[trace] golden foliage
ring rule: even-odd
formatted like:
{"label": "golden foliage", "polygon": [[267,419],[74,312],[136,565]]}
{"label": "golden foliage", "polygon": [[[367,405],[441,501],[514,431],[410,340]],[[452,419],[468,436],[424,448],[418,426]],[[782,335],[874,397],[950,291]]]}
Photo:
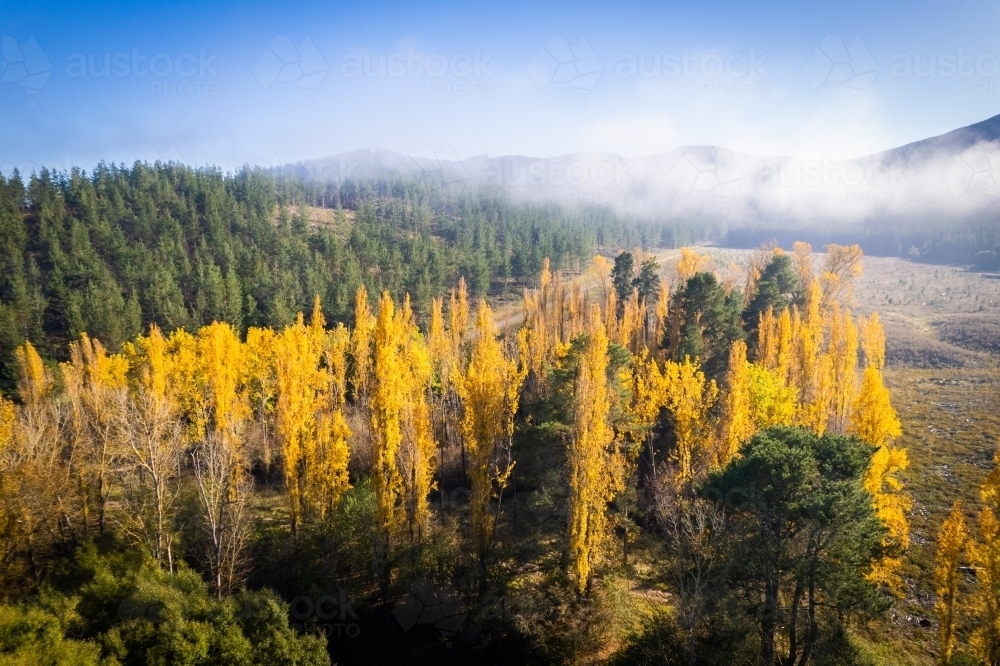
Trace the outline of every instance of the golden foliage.
{"label": "golden foliage", "polygon": [[291,528],[296,534],[305,508],[324,514],[331,493],[321,493],[319,507],[310,501],[317,496],[309,488],[316,481],[341,488],[334,496],[346,488],[346,456],[318,450],[320,446],[337,449],[337,439],[327,418],[331,400],[327,394],[331,381],[330,374],[322,365],[326,339],[323,318],[317,298],[310,326],[305,325],[303,315],[299,313],[296,322],[276,336],[274,347],[275,374],[277,379],[276,428],[281,443],[285,484],[289,499]]}
{"label": "golden foliage", "polygon": [[714,380],[706,382],[705,376],[696,362],[692,362],[689,357],[680,363],[668,361],[664,364],[663,376],[664,382],[664,406],[671,414],[674,420],[676,441],[675,459],[678,465],[680,478],[686,481],[692,480],[694,472],[694,464],[699,456],[711,449],[711,428],[707,421],[706,416],[718,397],[718,390]]}
{"label": "golden foliage", "polygon": [[738,340],[731,349],[722,422],[719,452],[713,464],[721,466],[738,455],[740,445],[760,430],[774,425],[788,425],[794,422],[797,407],[795,389],[785,386],[774,370],[770,370],[762,363],[749,363],[746,359],[746,344]]}
{"label": "golden foliage", "polygon": [[970,565],[974,568],[976,576],[976,586],[969,603],[969,609],[973,617],[977,618],[976,626],[972,633],[970,642],[973,654],[990,666],[1000,663],[1000,524],[992,508],[986,507],[979,514],[979,537],[968,544],[968,554]]}
{"label": "golden foliage", "polygon": [[884,446],[893,438],[901,436],[901,424],[891,402],[890,392],[884,385],[881,372],[875,366],[867,366],[864,371],[860,388],[853,406],[848,432],[857,435],[865,441],[879,447]]}
{"label": "golden foliage", "polygon": [[[374,452],[372,472],[380,521],[386,535],[396,534],[405,526],[412,542],[421,538],[428,519],[427,495],[432,488],[435,457],[435,446],[425,394],[431,378],[431,357],[413,325],[408,297],[398,311],[387,291],[381,297],[375,331],[373,372],[374,378],[370,402],[371,423]],[[401,501],[406,521],[400,521],[398,515]]]}
{"label": "golden foliage", "polygon": [[823,284],[824,304],[829,304],[835,300],[845,303],[849,303],[853,295],[853,284],[855,279],[861,276],[863,269],[862,263],[863,253],[859,245],[845,246],[830,244],[824,247],[827,252],[823,267],[821,279]]}
{"label": "golden foliage", "polygon": [[681,248],[681,256],[676,266],[676,271],[678,279],[681,283],[685,282],[691,277],[699,272],[711,272],[715,270],[715,265],[711,258],[705,255],[701,255],[691,248]]}
{"label": "golden foliage", "polygon": [[959,566],[968,535],[962,505],[959,500],[954,505],[948,517],[941,526],[938,535],[934,574],[937,597],[935,604],[939,625],[939,645],[938,662],[945,666],[950,662],[955,643],[958,611],[959,573]]}
{"label": "golden foliage", "polygon": [[10,447],[13,441],[16,418],[16,413],[14,404],[0,396],[0,459],[2,459],[6,450]]}
{"label": "golden foliage", "polygon": [[513,416],[517,409],[520,390],[524,377],[524,370],[515,358],[508,358],[496,334],[492,311],[482,298],[477,306],[476,333],[469,360],[464,373],[457,378],[456,389],[462,403],[462,418],[460,425],[470,458],[468,471],[471,481],[471,498],[473,545],[481,563],[484,563],[493,537],[494,517],[490,511],[492,501],[504,488],[513,469],[509,445],[514,429]]}
{"label": "golden foliage", "polygon": [[354,364],[352,383],[351,387],[355,398],[362,402],[366,401],[370,388],[372,369],[372,337],[375,329],[376,323],[368,305],[367,290],[362,283],[356,293],[355,302],[355,325],[352,332],[351,347]]}
{"label": "golden foliage", "polygon": [[[909,546],[909,527],[906,514],[912,506],[912,501],[903,491],[903,485],[897,475],[908,467],[909,462],[906,450],[883,446],[876,450],[863,481],[863,486],[873,497],[873,503],[877,516],[888,529],[890,541],[904,550]],[[886,557],[876,563],[868,578],[872,581],[886,585],[897,594],[903,594],[903,584],[898,573],[902,565],[902,559],[898,557]]]}
{"label": "golden foliage", "polygon": [[570,488],[569,549],[572,573],[576,576],[578,593],[583,593],[589,586],[594,566],[600,556],[600,546],[606,537],[607,523],[607,506],[618,489],[614,467],[620,463],[612,446],[614,434],[608,422],[610,405],[607,386],[608,340],[597,306],[593,306],[589,315],[587,343],[580,358],[574,393],[574,408],[569,450]]}
{"label": "golden foliage", "polygon": [[45,366],[34,346],[30,342],[26,342],[15,350],[15,358],[18,369],[17,382],[17,389],[23,403],[30,408],[41,407],[44,401],[52,391],[54,384],[52,374]]}
{"label": "golden foliage", "polygon": [[813,268],[812,247],[809,243],[797,241],[793,243],[793,253],[792,258],[794,267],[799,278],[800,283],[803,287],[811,283],[813,279]]}
{"label": "golden foliage", "polygon": [[745,342],[739,340],[734,343],[730,352],[729,369],[727,377],[721,442],[721,446],[714,462],[715,466],[724,466],[728,461],[736,456],[742,443],[746,441],[753,435],[755,430],[751,415],[751,388],[750,365],[747,360],[747,347]]}

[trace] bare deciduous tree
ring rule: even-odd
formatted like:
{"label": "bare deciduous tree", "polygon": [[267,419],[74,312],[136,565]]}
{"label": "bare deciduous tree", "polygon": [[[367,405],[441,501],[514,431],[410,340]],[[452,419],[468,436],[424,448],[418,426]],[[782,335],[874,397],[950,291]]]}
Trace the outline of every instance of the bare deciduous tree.
{"label": "bare deciduous tree", "polygon": [[231,591],[241,583],[249,564],[247,553],[250,535],[250,521],[248,499],[253,487],[253,482],[243,456],[214,433],[210,433],[200,445],[190,453],[200,501],[201,517],[200,528],[204,539],[202,555],[208,567],[216,593],[219,598]]}
{"label": "bare deciduous tree", "polygon": [[684,635],[689,665],[697,664],[697,639],[707,631],[724,578],[726,563],[724,523],[724,513],[710,501],[698,499],[685,500],[668,491],[657,493],[657,515],[671,544],[672,555],[666,569],[676,596],[677,622]]}
{"label": "bare deciduous tree", "polygon": [[118,394],[115,416],[120,445],[118,471],[122,481],[124,510],[121,514],[121,525],[124,532],[136,540],[146,545],[159,564],[166,558],[169,570],[173,571],[172,548],[172,532],[169,521],[177,491],[177,484],[173,482],[179,473],[183,442],[183,428],[169,404],[142,387],[130,393],[124,391]]}

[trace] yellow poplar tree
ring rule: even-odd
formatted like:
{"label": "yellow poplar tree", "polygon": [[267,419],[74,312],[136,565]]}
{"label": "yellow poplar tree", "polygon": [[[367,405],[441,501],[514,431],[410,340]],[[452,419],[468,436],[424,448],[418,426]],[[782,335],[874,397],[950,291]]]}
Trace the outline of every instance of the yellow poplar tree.
{"label": "yellow poplar tree", "polygon": [[901,426],[895,411],[891,406],[889,390],[883,384],[881,373],[873,366],[867,366],[864,371],[860,388],[853,407],[849,432],[876,446],[884,446],[890,439],[901,435]]}
{"label": "yellow poplar tree", "polygon": [[976,586],[970,601],[971,614],[978,620],[971,638],[972,653],[989,666],[1000,664],[1000,523],[991,507],[986,507],[979,514],[979,531],[978,540],[970,541],[968,553],[970,563],[976,574]]}
{"label": "yellow poplar tree", "polygon": [[[352,434],[344,413],[347,385],[347,354],[351,344],[350,333],[341,323],[336,328],[327,332],[323,354],[329,387],[321,393],[315,419],[316,429],[314,445],[306,451],[306,484],[308,504],[321,521],[337,506],[344,492],[350,487],[348,471],[350,452],[348,441]],[[317,340],[323,334],[317,330],[314,334]],[[319,313],[313,313],[315,322]]]}
{"label": "yellow poplar tree", "polygon": [[[903,485],[897,474],[909,467],[906,449],[892,447],[891,440],[902,435],[900,420],[891,404],[889,389],[884,386],[881,370],[884,359],[884,336],[876,314],[862,325],[862,344],[867,362],[850,417],[848,432],[877,447],[863,483],[866,490],[872,494],[877,515],[888,528],[890,537],[904,550],[909,544],[909,529],[906,514],[912,504],[910,498],[903,493]],[[884,583],[897,592],[901,591],[902,583],[897,574],[902,563],[900,558],[885,558],[875,566],[870,576],[872,580]]]}
{"label": "yellow poplar tree", "polygon": [[436,447],[427,395],[432,377],[432,369],[430,351],[414,324],[408,295],[405,295],[402,309],[397,312],[398,321],[396,325],[402,355],[404,378],[404,391],[402,409],[402,438],[398,453],[397,465],[402,471],[406,525],[411,543],[422,540],[430,516],[427,496],[434,487],[434,477],[436,465]]}
{"label": "yellow poplar tree", "polygon": [[274,357],[275,353],[276,337],[274,331],[268,327],[264,329],[252,327],[247,330],[245,346],[246,364],[246,380],[248,384],[248,396],[256,424],[260,429],[260,458],[266,478],[270,474],[272,461],[270,422],[275,406],[277,391],[276,363]]}
{"label": "yellow poplar tree", "polygon": [[797,406],[795,390],[782,382],[775,371],[769,370],[757,364],[749,364],[749,385],[750,413],[754,431],[777,425],[791,425],[794,421]]}
{"label": "yellow poplar tree", "polygon": [[519,392],[524,375],[516,359],[508,358],[496,336],[495,323],[489,306],[481,298],[477,310],[476,335],[467,367],[455,385],[463,407],[461,428],[469,454],[470,463],[472,526],[474,546],[481,565],[485,565],[494,530],[494,518],[490,511],[492,500],[503,490],[514,468],[508,454],[506,461],[500,458],[501,452],[506,449],[508,453],[514,426],[513,417],[517,409]]}
{"label": "yellow poplar tree", "polygon": [[633,359],[631,402],[629,409],[636,423],[638,434],[642,435],[649,449],[650,461],[654,478],[656,474],[656,465],[653,446],[653,429],[659,415],[663,401],[664,382],[656,358],[651,355],[648,349],[644,349]]}
{"label": "yellow poplar tree", "polygon": [[730,352],[729,369],[726,381],[727,392],[725,396],[725,404],[723,413],[721,446],[715,464],[721,467],[737,455],[741,444],[752,436],[755,430],[751,414],[751,386],[750,365],[747,361],[747,347],[745,341],[739,340],[733,344]]}
{"label": "yellow poplar tree", "polygon": [[658,297],[655,312],[656,321],[654,329],[654,338],[649,347],[655,351],[663,342],[664,331],[667,318],[669,314],[669,296],[670,298],[669,286],[666,280],[660,280],[659,285]]}
{"label": "yellow poplar tree", "polygon": [[792,260],[801,285],[804,287],[812,282],[813,278],[813,267],[812,248],[810,244],[805,242],[797,241],[793,243],[793,251]]}
{"label": "yellow poplar tree", "polygon": [[709,449],[711,433],[707,423],[707,413],[714,404],[719,393],[714,380],[707,382],[704,374],[697,363],[686,357],[682,363],[667,361],[664,366],[664,406],[673,416],[675,428],[676,446],[675,458],[678,464],[680,478],[685,481],[690,481],[693,477],[696,458]]}
{"label": "yellow poplar tree", "polygon": [[757,346],[755,352],[755,362],[769,369],[777,368],[778,356],[778,321],[774,314],[773,306],[769,305],[766,310],[759,315],[758,335]]}
{"label": "yellow poplar tree", "polygon": [[[131,392],[116,404],[115,422],[116,438],[122,441],[122,482],[130,490],[124,493],[127,506],[124,523],[126,532],[146,542],[159,563],[165,556],[172,571],[172,531],[169,526],[169,516],[177,490],[174,483],[186,439],[178,418],[184,408],[199,419],[202,411],[194,407],[200,401],[191,391],[193,356],[193,337],[176,332],[168,341],[156,326],[151,326],[149,336],[139,336],[134,343],[122,345],[132,371]],[[131,490],[144,487],[153,495],[152,515],[148,518],[144,515],[146,500]],[[188,437],[195,432],[199,424],[192,419],[189,423]],[[179,359],[178,348],[183,351],[183,364]]]}
{"label": "yellow poplar tree", "polygon": [[805,405],[815,400],[820,379],[818,371],[818,359],[823,338],[824,329],[820,306],[822,291],[818,280],[814,280],[808,287],[803,316],[800,320],[800,325],[796,327],[793,322],[792,338],[796,348],[795,352],[792,384],[798,388],[800,402]]}
{"label": "yellow poplar tree", "polygon": [[939,623],[939,648],[938,663],[945,666],[950,662],[955,644],[958,607],[959,577],[959,567],[962,554],[967,538],[967,529],[961,501],[956,501],[949,516],[942,525],[938,535],[934,574],[937,596],[935,607]]}
{"label": "yellow poplar tree", "polygon": [[82,412],[85,432],[80,459],[85,486],[84,496],[85,518],[88,513],[87,505],[92,497],[97,503],[99,531],[103,534],[106,529],[106,511],[111,489],[111,477],[115,438],[114,407],[115,393],[125,387],[128,366],[123,355],[108,355],[99,340],[89,338],[84,332],[80,340],[70,344],[70,362],[62,365],[65,388],[74,404],[74,412]]}
{"label": "yellow poplar tree", "polygon": [[11,445],[14,437],[14,429],[16,421],[16,412],[14,404],[0,396],[0,460]]}
{"label": "yellow poplar tree", "polygon": [[853,294],[853,281],[863,273],[862,261],[863,253],[859,245],[845,246],[830,244],[825,247],[826,255],[822,272],[823,296],[825,306],[836,300],[846,303],[850,301]]}
{"label": "yellow poplar tree", "polygon": [[857,328],[852,317],[850,309],[844,309],[841,313],[839,304],[836,304],[830,317],[840,316],[842,320],[842,340],[840,345],[834,349],[832,343],[830,352],[834,359],[834,381],[833,418],[836,429],[841,432],[847,429],[851,410],[857,389],[857,370],[859,341]]}
{"label": "yellow poplar tree", "polygon": [[696,251],[686,247],[681,249],[681,257],[678,261],[676,268],[678,278],[681,283],[685,282],[697,273],[702,272],[711,271],[714,266],[712,261],[709,257],[698,254]]}
{"label": "yellow poplar tree", "polygon": [[608,340],[598,307],[593,305],[589,317],[587,342],[579,360],[579,368],[575,386],[573,420],[569,451],[570,489],[569,548],[571,569],[577,580],[578,591],[581,595],[588,589],[594,566],[600,555],[600,548],[607,534],[607,505],[617,491],[615,452],[612,447],[614,433],[608,422],[610,404],[607,385]]}
{"label": "yellow poplar tree", "polygon": [[237,432],[240,424],[251,415],[245,387],[246,348],[241,344],[238,334],[229,324],[216,322],[199,330],[197,342],[197,353],[213,429],[229,446],[238,447]]}
{"label": "yellow poplar tree", "polygon": [[329,373],[320,366],[325,344],[324,322],[317,298],[310,327],[305,326],[303,315],[299,313],[295,324],[289,326],[278,335],[275,342],[275,365],[277,381],[277,402],[276,409],[277,431],[281,441],[286,489],[289,496],[292,534],[297,534],[304,507],[303,495],[307,493],[306,501],[310,501],[310,461],[315,466],[317,458],[318,430],[317,418],[327,398],[324,394],[330,383]]}
{"label": "yellow poplar tree", "polygon": [[170,392],[180,411],[186,417],[188,426],[186,434],[189,442],[199,442],[205,435],[209,419],[209,405],[207,399],[208,392],[204,386],[205,378],[201,371],[198,349],[198,341],[195,336],[182,329],[177,329],[171,333],[168,339],[169,351],[171,359],[170,382]]}
{"label": "yellow poplar tree", "polygon": [[26,342],[15,350],[15,357],[18,369],[18,378],[17,383],[18,393],[24,405],[30,409],[41,409],[54,388],[54,381],[50,372],[45,366],[40,356],[31,342]]}
{"label": "yellow poplar tree", "polygon": [[352,389],[355,400],[362,404],[366,402],[370,388],[372,371],[372,346],[373,336],[376,324],[368,304],[367,291],[364,284],[360,284],[355,297],[355,325],[352,333],[351,348],[354,364],[352,379]]}
{"label": "yellow poplar tree", "polygon": [[[466,283],[464,277],[460,277],[457,291],[453,290],[451,294],[451,300],[449,312],[450,318],[450,330],[452,337],[452,358],[457,360],[460,356],[460,351],[468,323],[469,308]],[[545,288],[545,278],[548,268],[548,258],[545,258],[545,267],[543,273],[543,293]]]}
{"label": "yellow poplar tree", "polygon": [[374,448],[373,455],[373,478],[379,517],[385,534],[390,534],[396,527],[396,502],[402,491],[402,480],[396,461],[402,438],[400,417],[405,391],[397,318],[393,302],[388,293],[384,292],[380,301],[374,337],[373,367],[375,378],[370,401],[371,421]]}

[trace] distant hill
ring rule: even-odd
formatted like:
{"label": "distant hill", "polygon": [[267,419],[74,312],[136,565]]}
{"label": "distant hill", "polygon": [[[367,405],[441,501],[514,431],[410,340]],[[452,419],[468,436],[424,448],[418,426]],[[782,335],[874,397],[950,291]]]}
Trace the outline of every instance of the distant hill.
{"label": "distant hill", "polygon": [[683,146],[665,153],[631,158],[609,153],[576,153],[551,157],[509,156],[460,158],[448,147],[416,146],[408,156],[384,150],[363,150],[283,167],[311,180],[336,181],[389,173],[432,180],[456,188],[494,186],[526,199],[567,204],[600,204],[637,217],[681,217],[720,221],[739,226],[774,222],[804,224],[911,223],[915,221],[972,220],[994,216],[1000,207],[1000,114],[982,122],[876,154],[849,160],[748,155],[717,146]]}

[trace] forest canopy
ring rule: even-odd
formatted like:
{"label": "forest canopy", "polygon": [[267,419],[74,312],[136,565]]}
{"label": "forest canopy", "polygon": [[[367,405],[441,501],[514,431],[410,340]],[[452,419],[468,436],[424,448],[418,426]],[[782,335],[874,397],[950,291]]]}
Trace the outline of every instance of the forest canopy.
{"label": "forest canopy", "polygon": [[599,250],[610,253],[635,247],[674,247],[704,239],[707,232],[696,224],[639,222],[600,208],[569,211],[557,206],[517,203],[501,192],[451,190],[420,180],[387,177],[356,182],[318,183],[251,167],[227,175],[215,169],[138,162],[131,167],[102,164],[90,172],[40,172],[25,180],[17,173],[0,178],[0,389],[13,387],[13,349],[28,340],[47,358],[67,359],[69,341],[86,332],[113,351],[154,324],[167,331],[225,321],[242,331],[251,326],[284,326],[293,322],[296,312],[310,310],[314,296],[320,296],[328,321],[347,321],[353,310],[353,296],[362,283],[375,295],[386,289],[398,300],[409,292],[415,312],[426,319],[431,299],[465,278],[474,296],[515,291],[538,275],[547,256],[554,267],[581,270]]}

